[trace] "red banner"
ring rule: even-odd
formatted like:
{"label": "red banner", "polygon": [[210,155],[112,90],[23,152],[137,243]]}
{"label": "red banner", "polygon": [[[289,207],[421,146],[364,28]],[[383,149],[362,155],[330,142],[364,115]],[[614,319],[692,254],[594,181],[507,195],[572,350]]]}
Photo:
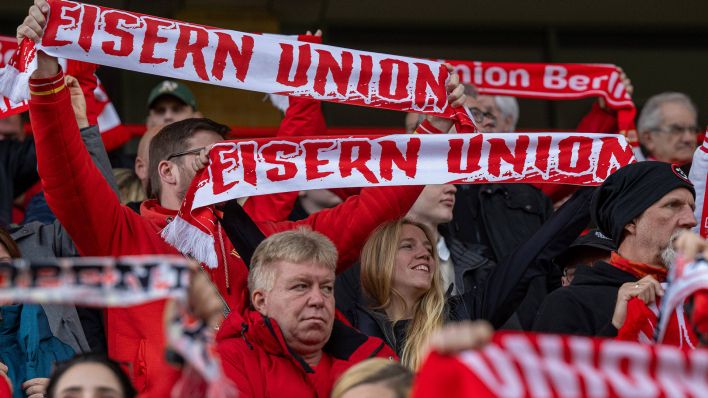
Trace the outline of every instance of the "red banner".
{"label": "red banner", "polygon": [[467,397],[652,397],[704,397],[708,388],[708,350],[683,351],[675,347],[663,345],[644,345],[632,342],[574,336],[524,334],[518,333],[496,333],[491,344],[481,350],[464,352],[456,356],[448,356],[432,353],[423,365],[417,377],[413,393],[413,398],[444,397],[448,398]]}
{"label": "red banner", "polygon": [[629,142],[633,144],[638,143],[635,122],[636,108],[623,83],[617,66],[604,64],[563,64],[456,61],[447,61],[452,64],[463,82],[475,85],[481,94],[496,95],[553,100],[568,100],[592,97],[602,97],[610,108],[617,111],[620,132],[627,137]]}
{"label": "red banner", "polygon": [[[244,33],[63,0],[51,1],[47,26],[41,42],[35,48],[55,56],[163,76],[261,92],[282,94],[357,105],[432,114],[455,119],[473,128],[473,124],[462,108],[452,109],[447,100],[446,83],[449,73],[441,63],[429,60],[358,51],[311,43],[303,43],[271,36]],[[16,100],[28,98],[27,81],[36,64],[34,50],[27,47],[6,69],[0,79],[0,93]]]}

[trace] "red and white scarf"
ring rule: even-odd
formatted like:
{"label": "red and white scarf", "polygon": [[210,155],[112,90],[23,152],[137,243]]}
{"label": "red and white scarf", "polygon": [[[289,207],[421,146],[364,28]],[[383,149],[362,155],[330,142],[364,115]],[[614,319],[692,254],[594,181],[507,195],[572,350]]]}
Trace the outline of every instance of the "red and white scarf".
{"label": "red and white scarf", "polygon": [[[627,315],[624,323],[618,332],[617,339],[652,344],[657,341],[687,349],[692,349],[696,347],[697,341],[696,336],[688,325],[683,307],[683,300],[679,303],[672,300],[673,306],[668,306],[661,297],[657,297],[655,303],[646,304],[638,298],[631,299],[627,304]],[[652,276],[660,282],[665,282],[667,278],[667,270],[664,268],[636,262],[623,258],[614,251],[611,255],[610,264],[619,269],[635,276],[638,280],[648,275]],[[659,307],[662,308],[662,319],[663,325],[661,333],[657,333],[659,322]],[[660,338],[656,339],[657,334],[661,334]]]}
{"label": "red and white scarf", "polygon": [[[18,46],[16,38],[5,36],[0,36],[0,68],[5,68],[7,64],[11,61],[16,51]],[[0,96],[0,118],[2,118],[26,111],[28,108],[28,104],[26,100],[12,101],[8,98],[4,96]]]}
{"label": "red and white scarf", "polygon": [[617,66],[605,64],[563,64],[490,62],[449,60],[461,78],[461,82],[475,85],[481,94],[513,96],[514,97],[553,100],[570,100],[591,97],[602,97],[606,102],[607,106],[617,112],[619,130],[634,147],[638,142],[635,122],[636,108],[621,79],[621,75]]}
{"label": "red and white scarf", "polygon": [[511,333],[496,333],[492,343],[477,351],[467,351],[455,356],[448,356],[432,353],[427,359],[416,377],[412,398],[444,397],[448,398],[469,397],[632,397],[704,397],[708,388],[708,350],[685,351],[668,345],[644,345],[633,342],[575,336]]}
{"label": "red and white scarf", "polygon": [[30,98],[26,82],[36,67],[36,49],[55,56],[163,76],[267,93],[283,94],[357,105],[430,114],[455,119],[465,131],[474,131],[474,125],[463,107],[454,109],[448,104],[445,86],[449,73],[441,63],[429,60],[359,51],[312,43],[304,43],[272,36],[244,33],[63,0],[52,0],[46,28],[41,43],[22,45],[18,54],[0,75],[0,93],[16,101]]}
{"label": "red and white scarf", "polygon": [[540,183],[549,182],[582,185],[599,185],[611,173],[634,160],[631,148],[622,136],[614,134],[537,133],[533,134],[441,134],[340,137],[300,137],[229,141],[218,144],[210,151],[210,165],[195,177],[177,218],[164,229],[163,236],[167,242],[211,267],[217,266],[213,245],[216,221],[210,205],[242,197],[302,190],[360,187],[440,184],[445,183]]}
{"label": "red and white scarf", "polygon": [[695,216],[698,224],[694,229],[704,238],[708,238],[708,131],[701,146],[697,148],[692,160],[691,168],[689,174],[689,178],[694,187],[696,193],[695,210]]}
{"label": "red and white scarf", "polygon": [[[89,117],[89,123],[98,125],[99,130],[106,149],[110,151],[122,145],[133,136],[123,125],[118,114],[105,89],[94,72],[95,67],[91,64],[63,59],[59,59],[60,63],[67,74],[76,77],[87,95],[91,95],[92,98],[86,98],[87,113]],[[4,68],[6,63],[12,59],[18,47],[16,39],[12,37],[0,36],[0,68]],[[5,97],[0,97],[0,118],[27,111],[29,107],[26,100],[16,103]]]}

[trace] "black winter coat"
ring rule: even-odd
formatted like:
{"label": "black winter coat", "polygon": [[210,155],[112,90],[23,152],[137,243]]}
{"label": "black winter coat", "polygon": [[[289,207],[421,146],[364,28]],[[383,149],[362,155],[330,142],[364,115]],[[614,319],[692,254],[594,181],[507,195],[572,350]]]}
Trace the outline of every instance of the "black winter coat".
{"label": "black winter coat", "polygon": [[468,184],[457,186],[456,200],[453,212],[452,231],[457,238],[464,242],[484,245],[492,249],[493,258],[497,263],[509,256],[533,235],[549,218],[553,212],[551,200],[537,188],[527,184]]}
{"label": "black winter coat", "polygon": [[617,330],[611,323],[619,288],[622,284],[637,281],[636,277],[603,261],[598,261],[592,267],[582,266],[578,268],[570,285],[566,287],[557,289],[547,296],[539,311],[534,324],[533,330],[537,332],[570,334],[579,335],[613,337],[617,335]]}
{"label": "black winter coat", "polygon": [[37,182],[39,178],[37,171],[37,161],[34,142],[30,137],[21,142],[14,140],[0,140],[0,228],[7,228],[11,222],[12,206],[13,200]]}

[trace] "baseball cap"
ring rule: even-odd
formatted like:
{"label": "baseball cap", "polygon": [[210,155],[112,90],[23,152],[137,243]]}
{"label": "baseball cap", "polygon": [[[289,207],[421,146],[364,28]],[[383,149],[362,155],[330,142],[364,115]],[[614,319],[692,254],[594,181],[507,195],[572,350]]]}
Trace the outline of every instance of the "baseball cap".
{"label": "baseball cap", "polygon": [[588,233],[579,237],[560,255],[555,260],[556,264],[562,265],[563,264],[567,264],[577,253],[580,249],[587,248],[597,249],[609,252],[616,251],[616,246],[614,241],[604,234],[598,229],[591,229]]}
{"label": "baseball cap", "polygon": [[190,89],[185,85],[179,82],[172,80],[165,80],[154,87],[151,91],[149,95],[147,104],[150,109],[154,103],[159,97],[167,95],[172,96],[177,98],[194,109],[196,109],[197,105],[196,99]]}

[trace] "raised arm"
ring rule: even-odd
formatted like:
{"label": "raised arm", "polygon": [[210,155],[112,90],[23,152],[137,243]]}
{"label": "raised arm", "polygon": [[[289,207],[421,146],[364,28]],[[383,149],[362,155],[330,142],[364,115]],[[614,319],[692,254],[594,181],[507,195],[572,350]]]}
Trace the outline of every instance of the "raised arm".
{"label": "raised arm", "polygon": [[[66,87],[63,73],[55,59],[38,50],[37,57],[38,66],[30,81],[30,116],[34,130],[38,161],[38,168],[45,191],[45,196],[50,207],[72,237],[80,253],[86,255],[140,254],[150,247],[168,247],[157,235],[157,229],[131,211],[122,207],[114,191],[102,176],[82,142],[77,122],[74,117],[69,91]],[[37,6],[31,8],[30,14],[18,30],[18,38],[27,37],[36,41],[41,37],[46,20]],[[127,245],[138,240],[140,245]]]}

